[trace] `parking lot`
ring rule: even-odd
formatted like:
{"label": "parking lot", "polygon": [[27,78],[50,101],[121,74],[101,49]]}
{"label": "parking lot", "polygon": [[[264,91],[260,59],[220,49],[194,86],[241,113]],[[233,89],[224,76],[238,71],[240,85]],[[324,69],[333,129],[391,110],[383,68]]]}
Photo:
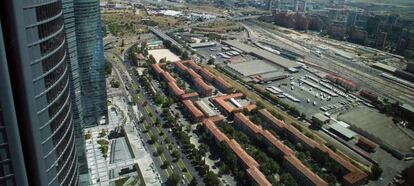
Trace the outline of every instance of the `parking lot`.
{"label": "parking lot", "polygon": [[[299,111],[305,113],[308,118],[317,113],[326,113],[326,115],[333,115],[340,112],[345,112],[351,110],[354,106],[358,104],[355,100],[349,96],[346,98],[345,96],[341,96],[342,92],[337,93],[334,91],[336,88],[332,87],[332,89],[327,88],[321,85],[320,83],[326,84],[328,86],[333,86],[328,82],[323,82],[324,80],[314,75],[309,72],[303,70],[298,73],[291,74],[288,78],[267,83],[262,85],[265,89],[269,87],[276,87],[276,89],[279,89],[277,96],[287,103],[287,104],[295,106]],[[315,86],[321,87],[321,89],[315,88]],[[331,95],[326,92],[331,92]],[[309,83],[308,85],[305,81]],[[309,85],[312,84],[313,86]]]}
{"label": "parking lot", "polygon": [[[225,54],[230,51],[235,52],[234,50],[230,49],[227,50],[228,47],[221,45],[223,44],[217,43],[216,44],[216,45],[211,47],[207,47],[199,48],[196,49],[198,53],[205,57],[207,59],[214,55],[216,64],[222,64],[226,62],[229,58],[226,58],[221,55],[220,54],[220,53]],[[233,59],[238,58],[240,58],[240,60],[245,61],[256,60],[257,58],[253,56],[247,55],[235,54],[237,55],[233,54],[231,56],[227,55],[229,57],[233,57]],[[226,49],[226,51],[223,50]]]}

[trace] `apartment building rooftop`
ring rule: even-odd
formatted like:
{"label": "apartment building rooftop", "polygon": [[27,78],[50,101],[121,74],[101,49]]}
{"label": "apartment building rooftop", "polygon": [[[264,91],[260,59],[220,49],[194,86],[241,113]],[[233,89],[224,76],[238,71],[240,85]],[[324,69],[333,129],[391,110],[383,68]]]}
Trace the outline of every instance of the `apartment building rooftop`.
{"label": "apartment building rooftop", "polygon": [[249,118],[242,113],[236,113],[234,117],[235,117],[235,121],[247,127],[255,135],[259,134],[260,135],[282,153],[282,156],[298,171],[305,176],[307,180],[311,181],[315,185],[327,185],[325,181],[318,176],[318,175],[314,173],[299,160],[295,155],[294,151],[285,145],[272,134],[268,131],[263,129],[257,125],[252,122]]}
{"label": "apartment building rooftop", "polygon": [[189,110],[193,118],[199,118],[204,116],[204,114],[195,106],[191,100],[184,100],[182,101],[184,105],[187,109],[188,110]]}
{"label": "apartment building rooftop", "polygon": [[268,181],[263,173],[256,167],[252,167],[252,168],[247,169],[247,172],[250,177],[251,178],[260,186],[271,186],[272,184]]}
{"label": "apartment building rooftop", "polygon": [[193,78],[191,79],[197,79],[197,78],[201,79],[202,77],[193,70],[194,69],[187,68],[187,70],[186,70],[188,74]]}
{"label": "apartment building rooftop", "polygon": [[345,168],[348,172],[348,173],[343,176],[344,181],[348,184],[352,185],[357,183],[362,184],[367,179],[368,175],[355,166],[349,161],[343,158],[334,152],[330,149],[323,145],[319,144],[313,140],[306,136],[294,127],[292,125],[288,125],[286,124],[282,125],[280,120],[277,119],[268,112],[269,111],[264,110],[260,110],[259,113],[260,113],[270,121],[275,121],[272,123],[276,126],[279,126],[284,128],[285,129],[292,135],[299,139],[302,143],[304,143],[310,147],[311,148],[317,148],[322,151],[326,153],[333,160]]}
{"label": "apartment building rooftop", "polygon": [[211,135],[212,134],[216,140],[220,142],[225,141],[229,141],[229,138],[223,133],[218,129],[212,119],[206,119],[202,121],[204,125],[209,131]]}
{"label": "apartment building rooftop", "polygon": [[294,155],[294,151],[289,148],[289,147],[284,144],[273,135],[273,134],[266,130],[263,130],[261,133],[264,138],[268,141],[275,147],[281,151],[283,155]]}
{"label": "apartment building rooftop", "polygon": [[186,92],[179,87],[178,86],[175,82],[171,81],[173,82],[168,82],[168,86],[170,90],[174,93],[174,95],[178,97],[184,94]]}
{"label": "apartment building rooftop", "polygon": [[183,66],[182,62],[177,62],[173,64],[180,70],[183,71],[187,71],[188,68],[184,65]]}
{"label": "apartment building rooftop", "polygon": [[201,88],[203,92],[208,92],[213,90],[213,88],[208,85],[200,78],[197,78],[193,80],[196,85],[197,86]]}
{"label": "apartment building rooftop", "polygon": [[245,166],[247,172],[254,182],[261,186],[266,186],[271,185],[270,183],[263,174],[258,168],[260,166],[254,158],[253,158],[242,148],[238,142],[233,139],[230,140],[228,137],[217,128],[215,122],[221,121],[224,120],[224,117],[220,115],[212,117],[203,120],[203,124],[207,129],[214,137],[216,140],[220,142],[225,141],[229,146],[238,158],[239,160],[243,162],[244,168]]}
{"label": "apartment building rooftop", "polygon": [[296,157],[291,155],[286,155],[288,156],[284,156],[285,161],[289,162],[294,168],[302,174],[311,182],[315,185],[318,186],[326,186],[329,184],[326,182],[313,172],[307,167],[297,158]]}
{"label": "apartment building rooftop", "polygon": [[220,77],[215,77],[214,80],[213,80],[216,85],[219,86],[220,89],[225,92],[229,92],[230,90],[234,88],[233,86],[222,78]]}
{"label": "apartment building rooftop", "polygon": [[189,99],[196,98],[200,95],[196,92],[189,92],[191,93],[186,93],[181,95],[181,99],[184,100]]}
{"label": "apartment building rooftop", "polygon": [[151,66],[153,70],[154,70],[157,75],[159,75],[165,71],[158,65],[160,64],[152,64]]}
{"label": "apartment building rooftop", "polygon": [[165,72],[161,73],[162,76],[165,81],[170,82],[175,82],[176,81],[168,72]]}
{"label": "apartment building rooftop", "polygon": [[182,61],[182,63],[187,65],[189,67],[195,71],[197,71],[201,69],[202,68],[198,65],[192,60],[185,60],[187,61]]}
{"label": "apartment building rooftop", "polygon": [[252,131],[257,134],[258,133],[262,132],[264,130],[259,126],[257,125],[252,122],[251,121],[248,117],[243,114],[244,113],[239,112],[239,113],[234,114],[234,119],[239,121],[243,123],[246,126]]}
{"label": "apartment building rooftop", "polygon": [[229,146],[238,157],[243,161],[244,165],[248,167],[249,168],[255,167],[259,167],[260,166],[259,163],[250,156],[241,146],[238,142],[233,139],[231,139],[228,143]]}
{"label": "apartment building rooftop", "polygon": [[215,102],[223,108],[227,113],[231,113],[241,111],[246,108],[249,112],[256,108],[256,105],[253,103],[251,103],[245,106],[237,107],[234,106],[227,101],[233,98],[233,99],[240,98],[244,97],[244,94],[240,93],[234,93],[236,94],[231,94],[227,95],[214,97],[213,100]]}
{"label": "apartment building rooftop", "polygon": [[269,120],[279,128],[281,129],[285,128],[285,123],[274,116],[267,110],[266,109],[262,109],[258,111],[260,112],[259,113],[263,115],[263,116]]}
{"label": "apartment building rooftop", "polygon": [[204,80],[209,81],[213,81],[215,77],[214,76],[212,73],[207,70],[203,68],[200,68],[199,73],[204,79]]}

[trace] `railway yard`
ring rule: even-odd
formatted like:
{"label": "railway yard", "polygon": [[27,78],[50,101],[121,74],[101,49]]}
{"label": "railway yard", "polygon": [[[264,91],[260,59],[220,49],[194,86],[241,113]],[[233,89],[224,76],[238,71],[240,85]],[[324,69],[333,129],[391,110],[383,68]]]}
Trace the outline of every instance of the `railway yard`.
{"label": "railway yard", "polygon": [[[414,99],[414,82],[396,75],[405,68],[407,61],[402,57],[370,48],[319,36],[311,32],[299,32],[270,24],[249,16],[227,18],[211,16],[203,22],[190,19],[191,24],[187,26],[148,26],[148,38],[133,44],[123,52],[125,64],[141,72],[138,76],[141,90],[145,79],[144,89],[151,99],[146,99],[160,116],[153,124],[160,122],[165,130],[182,138],[181,132],[185,131],[196,155],[204,157],[202,168],[218,174],[221,183],[268,185],[278,183],[289,185],[286,181],[291,177],[299,185],[384,185],[397,182],[402,171],[413,164],[414,152],[414,133],[412,121]],[[191,173],[197,180],[209,174],[198,171],[198,175]],[[162,104],[154,104],[160,97],[169,98]],[[373,173],[381,169],[382,175],[373,180]],[[185,162],[186,166],[198,169],[194,162]],[[202,155],[198,154],[201,145],[206,152]],[[154,7],[150,11],[168,12]],[[127,56],[138,56],[135,62]],[[189,178],[182,184],[191,184]],[[176,121],[170,126],[168,119]],[[278,169],[269,165],[277,165]]]}
{"label": "railway yard", "polygon": [[[294,113],[285,107],[285,105],[293,106],[298,114],[293,114],[296,119],[302,120],[301,124],[312,127],[315,117],[327,120],[319,131],[314,132],[325,141],[334,144],[348,156],[360,161],[367,166],[378,165],[388,168],[389,175],[382,178],[389,182],[396,173],[409,166],[404,160],[409,161],[414,154],[414,131],[401,124],[405,122],[397,122],[390,116],[378,110],[372,101],[361,95],[363,91],[374,92],[378,99],[396,103],[412,105],[414,101],[414,91],[412,83],[394,76],[388,72],[373,67],[376,61],[371,60],[366,56],[374,56],[377,50],[346,43],[337,44],[326,38],[315,38],[310,34],[299,33],[293,34],[287,34],[257,21],[246,20],[241,22],[245,29],[245,34],[241,34],[233,40],[223,40],[211,46],[196,48],[197,53],[207,59],[214,58],[214,66],[219,72],[229,76],[239,84],[258,95],[262,99],[278,107],[281,111]],[[382,60],[401,69],[401,59],[397,56],[381,52]],[[359,139],[368,139],[378,147],[374,152],[367,152],[359,143]],[[386,162],[391,156],[397,160]],[[357,51],[362,52],[362,56],[355,53]],[[380,182],[372,182],[373,186]]]}

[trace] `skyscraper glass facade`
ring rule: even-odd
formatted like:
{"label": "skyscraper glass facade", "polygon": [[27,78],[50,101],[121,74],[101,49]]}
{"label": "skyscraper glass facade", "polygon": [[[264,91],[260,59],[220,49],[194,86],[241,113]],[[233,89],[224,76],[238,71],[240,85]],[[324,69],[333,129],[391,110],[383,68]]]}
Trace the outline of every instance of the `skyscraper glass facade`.
{"label": "skyscraper glass facade", "polygon": [[100,17],[99,0],[74,0],[74,4],[76,28],[76,34],[78,55],[79,71],[81,90],[81,112],[84,126],[95,126],[102,120],[107,118],[106,92],[105,75],[105,67],[103,51],[103,47],[101,23]]}
{"label": "skyscraper glass facade", "polygon": [[18,125],[29,183],[33,185],[77,185],[79,181],[76,151],[74,140],[74,131],[71,104],[68,55],[63,13],[61,0],[44,0],[40,1],[1,1],[1,22],[3,30],[6,58],[2,63],[7,63],[10,79],[17,123],[6,123],[6,125]]}
{"label": "skyscraper glass facade", "polygon": [[74,122],[75,134],[77,137],[81,137],[81,130],[82,118],[80,113],[81,105],[81,89],[79,79],[79,67],[78,62],[76,32],[73,0],[62,0],[63,14],[64,19],[65,29],[67,44],[67,52],[68,56],[67,59],[70,66],[69,71],[69,78],[71,82],[70,84],[72,101],[73,120]]}

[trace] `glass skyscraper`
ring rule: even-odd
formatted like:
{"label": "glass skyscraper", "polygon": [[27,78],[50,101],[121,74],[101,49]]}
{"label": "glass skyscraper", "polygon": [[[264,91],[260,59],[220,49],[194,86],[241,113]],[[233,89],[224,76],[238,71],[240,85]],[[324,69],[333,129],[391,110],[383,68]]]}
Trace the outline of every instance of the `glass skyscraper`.
{"label": "glass skyscraper", "polygon": [[68,56],[67,59],[70,66],[69,71],[69,77],[71,82],[70,86],[71,90],[73,118],[74,122],[75,134],[77,137],[81,137],[81,128],[82,118],[80,113],[81,107],[81,91],[79,79],[79,69],[77,49],[76,31],[75,22],[74,9],[73,0],[62,0],[63,14],[64,19],[65,29],[67,44],[67,52]]}
{"label": "glass skyscraper", "polygon": [[78,56],[79,72],[79,78],[81,90],[81,108],[80,112],[83,118],[83,124],[85,127],[98,125],[102,121],[106,122],[107,118],[107,105],[106,98],[107,100],[105,78],[105,67],[103,49],[102,32],[100,16],[99,0],[74,0],[74,6],[76,29],[76,35]]}
{"label": "glass skyscraper", "polygon": [[79,174],[77,161],[73,122],[72,105],[70,90],[70,67],[68,63],[69,56],[65,34],[65,27],[61,0],[39,0],[35,1],[23,0],[11,0],[9,1],[0,1],[1,44],[0,51],[1,69],[0,110],[0,137],[3,143],[0,147],[1,166],[0,173],[0,185],[78,185]]}

